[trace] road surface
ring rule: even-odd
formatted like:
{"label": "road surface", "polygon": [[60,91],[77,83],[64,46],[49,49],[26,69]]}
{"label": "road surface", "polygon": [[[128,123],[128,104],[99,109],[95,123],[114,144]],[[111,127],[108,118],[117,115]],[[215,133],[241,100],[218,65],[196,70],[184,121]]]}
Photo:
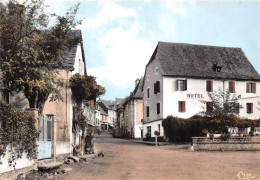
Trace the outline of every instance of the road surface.
{"label": "road surface", "polygon": [[237,152],[192,152],[187,150],[187,146],[183,145],[152,146],[135,143],[129,140],[114,138],[108,133],[102,133],[99,137],[97,134],[96,143],[96,147],[104,152],[105,156],[96,158],[91,160],[87,163],[82,164],[78,163],[73,165],[73,171],[68,172],[61,178],[66,180],[105,179],[155,179],[182,179],[192,180],[227,179],[240,179],[244,178],[253,179],[260,179],[260,152],[247,152],[243,151]]}

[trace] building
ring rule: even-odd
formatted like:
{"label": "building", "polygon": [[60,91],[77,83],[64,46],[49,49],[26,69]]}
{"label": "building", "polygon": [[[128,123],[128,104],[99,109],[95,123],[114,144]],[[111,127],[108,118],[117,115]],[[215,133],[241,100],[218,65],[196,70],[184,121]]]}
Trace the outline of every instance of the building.
{"label": "building", "polygon": [[[37,159],[40,160],[41,159],[54,158],[65,155],[73,154],[73,149],[76,145],[80,145],[82,154],[84,150],[84,143],[82,135],[82,131],[77,133],[73,132],[73,116],[74,118],[73,110],[75,99],[72,95],[71,88],[66,86],[61,89],[60,95],[61,94],[64,100],[54,99],[51,94],[45,104],[42,114],[38,115],[37,109],[27,109],[28,112],[32,111],[38,121],[39,138],[38,143],[38,155]],[[82,75],[86,75],[86,68],[81,31],[79,30],[73,30],[69,32],[69,36],[72,38],[78,39],[77,43],[71,45],[71,47],[62,55],[64,58],[64,62],[61,66],[57,68],[61,77],[67,82],[74,74],[78,73]],[[16,167],[17,169],[27,167],[33,165],[33,160],[28,160],[25,156],[17,161],[20,165]],[[27,101],[21,93],[11,97],[9,97],[4,94],[4,96],[0,98],[8,99],[8,101],[12,102],[16,99],[24,99],[25,103],[24,108],[29,107]],[[11,167],[8,167],[8,154],[2,160],[4,164],[0,164],[0,173],[12,170]]]}
{"label": "building", "polygon": [[[160,130],[160,137],[164,135],[161,121],[169,115],[171,115],[183,118],[188,118],[205,110],[209,110],[212,106],[208,93],[220,90],[224,93],[227,89],[232,94],[236,93],[238,100],[238,105],[244,107],[238,111],[239,116],[250,119],[256,119],[260,117],[260,112],[257,108],[258,104],[257,101],[260,101],[260,76],[248,60],[241,48],[221,47],[186,44],[159,42],[150,60],[146,66],[144,78],[143,90],[144,94],[144,116],[143,121],[144,131],[144,135],[154,137],[154,130]],[[206,104],[200,103],[205,100]]]}
{"label": "building", "polygon": [[124,131],[124,135],[131,138],[141,138],[142,136],[142,129],[143,109],[143,94],[142,90],[143,82],[144,79],[142,78],[136,80],[136,85],[134,90],[130,95],[130,96],[126,98],[125,102],[123,103],[123,107],[124,127],[123,125]]}
{"label": "building", "polygon": [[104,111],[108,116],[107,118],[108,118],[107,120],[109,128],[108,126],[109,130],[110,129],[114,128],[116,123],[117,123],[117,118],[116,107],[116,103],[115,101],[105,100],[99,99],[98,102],[99,105]]}
{"label": "building", "polygon": [[97,112],[96,117],[100,122],[101,130],[106,131],[108,131],[108,126],[109,128],[108,123],[108,115],[100,105],[100,103],[97,103],[96,106],[96,110]]}

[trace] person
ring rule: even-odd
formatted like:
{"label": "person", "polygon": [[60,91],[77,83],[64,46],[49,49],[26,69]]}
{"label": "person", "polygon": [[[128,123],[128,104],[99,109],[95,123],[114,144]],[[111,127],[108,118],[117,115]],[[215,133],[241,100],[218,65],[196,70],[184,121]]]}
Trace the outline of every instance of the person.
{"label": "person", "polygon": [[102,134],[101,133],[100,129],[98,129],[98,135]]}

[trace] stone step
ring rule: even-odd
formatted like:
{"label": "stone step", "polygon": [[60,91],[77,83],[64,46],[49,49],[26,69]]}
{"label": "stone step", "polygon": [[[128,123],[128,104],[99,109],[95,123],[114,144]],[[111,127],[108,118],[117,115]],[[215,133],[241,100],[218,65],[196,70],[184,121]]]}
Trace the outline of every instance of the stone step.
{"label": "stone step", "polygon": [[37,166],[38,170],[47,170],[51,169],[58,168],[61,166],[62,166],[63,162],[51,162],[43,164]]}

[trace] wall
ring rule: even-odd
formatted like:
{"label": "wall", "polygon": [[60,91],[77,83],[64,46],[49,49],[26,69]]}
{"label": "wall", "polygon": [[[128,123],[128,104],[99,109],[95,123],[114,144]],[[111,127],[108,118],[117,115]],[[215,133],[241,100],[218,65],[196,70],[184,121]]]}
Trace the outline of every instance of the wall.
{"label": "wall", "polygon": [[[164,77],[163,80],[164,83],[163,92],[164,103],[163,108],[163,118],[165,118],[169,115],[171,115],[184,118],[188,118],[196,114],[205,110],[206,105],[200,101],[211,101],[206,90],[206,79],[187,79],[187,91],[177,91],[177,79],[186,79],[184,78],[180,78]],[[236,90],[236,94],[242,97],[238,100],[239,104],[243,106],[239,113],[240,117],[243,117],[251,119],[256,119],[260,117],[260,112],[257,108],[258,104],[257,101],[260,101],[260,82],[256,82],[256,93],[246,93],[246,81],[236,81],[235,90]],[[229,87],[228,80],[222,81],[224,80],[213,80],[213,92],[217,92],[220,89],[226,91]],[[186,101],[186,112],[178,112],[178,101]],[[253,103],[253,113],[246,113],[246,103]],[[201,94],[199,98],[191,98],[187,96],[189,94]],[[232,92],[231,95],[235,95]]]}
{"label": "wall", "polygon": [[[22,158],[18,159],[16,162],[15,170],[16,169],[19,169],[28,167],[33,166],[34,162],[34,160],[31,160],[27,159],[27,157],[25,153],[23,153]],[[11,166],[10,168],[8,164],[8,159],[11,154],[7,152],[10,150],[10,146],[7,147],[6,155],[2,158],[1,157],[1,162],[4,164],[0,164],[0,173],[6,172],[9,171],[14,170],[14,168]]]}
{"label": "wall", "polygon": [[194,149],[195,150],[202,150],[217,151],[221,150],[230,151],[237,151],[241,150],[246,151],[260,151],[260,137],[232,137],[227,141],[221,141],[221,139],[219,138],[210,139],[206,137],[192,137],[192,141]]}
{"label": "wall", "polygon": [[141,138],[141,129],[140,129],[142,126],[142,122],[141,122],[143,118],[143,100],[139,99],[135,100],[134,101],[134,138]]}
{"label": "wall", "polygon": [[158,128],[160,124],[160,135],[158,136],[164,136],[164,130],[162,126],[162,120],[157,120],[159,121],[150,122],[143,125],[143,134],[144,138],[146,138],[147,128],[149,126],[151,126],[151,137],[155,137],[154,132],[155,130],[159,130],[159,128]]}

